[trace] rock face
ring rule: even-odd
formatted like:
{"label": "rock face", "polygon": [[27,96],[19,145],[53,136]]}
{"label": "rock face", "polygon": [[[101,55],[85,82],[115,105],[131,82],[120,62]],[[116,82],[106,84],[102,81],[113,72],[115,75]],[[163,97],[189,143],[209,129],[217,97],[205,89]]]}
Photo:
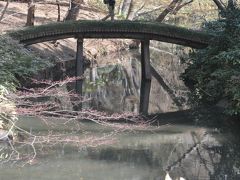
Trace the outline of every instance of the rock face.
{"label": "rock face", "polygon": [[[84,99],[92,99],[85,104],[87,108],[91,107],[112,112],[118,112],[129,111],[138,113],[139,107],[139,101],[141,81],[141,72],[140,53],[137,51],[125,51],[98,58],[97,62],[101,64],[97,67],[91,68],[86,71],[86,79],[84,83],[85,95]],[[151,44],[155,47],[151,49],[151,63],[158,75],[152,77],[152,81],[150,97],[149,113],[167,112],[172,111],[184,110],[188,108],[186,103],[188,90],[180,79],[180,75],[184,68],[181,64],[179,58],[170,50],[175,51],[174,47],[169,47],[164,50],[159,50],[158,44]]]}

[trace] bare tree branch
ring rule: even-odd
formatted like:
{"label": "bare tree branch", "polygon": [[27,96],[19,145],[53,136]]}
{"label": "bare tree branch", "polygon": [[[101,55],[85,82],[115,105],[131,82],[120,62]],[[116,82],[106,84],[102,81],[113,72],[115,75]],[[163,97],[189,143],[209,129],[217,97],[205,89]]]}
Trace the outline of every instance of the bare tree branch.
{"label": "bare tree branch", "polygon": [[7,2],[4,8],[1,13],[0,19],[0,23],[3,18],[9,5],[10,0],[7,0]]}
{"label": "bare tree branch", "polygon": [[221,1],[217,0],[213,0],[214,2],[217,6],[220,11],[225,12],[226,10],[226,8],[225,8],[223,3]]}
{"label": "bare tree branch", "polygon": [[175,9],[174,9],[172,13],[175,14],[177,14],[178,11],[185,6],[193,2],[193,0],[189,0],[188,2],[183,3],[179,3]]}
{"label": "bare tree branch", "polygon": [[64,20],[66,21],[69,20],[76,20],[80,10],[81,6],[81,5],[83,2],[83,0],[78,1],[70,0],[69,4],[69,8],[65,18]]}
{"label": "bare tree branch", "polygon": [[139,11],[145,6],[141,7],[142,8],[138,10],[134,13],[136,14],[134,18],[138,17],[139,16],[145,15],[146,14],[158,11],[158,10],[162,9],[162,6],[159,6],[150,10],[139,13]]}
{"label": "bare tree branch", "polygon": [[35,11],[35,7],[34,0],[29,0],[28,4],[28,8],[27,19],[26,26],[33,26],[34,25]]}
{"label": "bare tree branch", "polygon": [[167,15],[171,12],[173,11],[177,4],[179,0],[173,0],[168,6],[156,19],[157,22],[162,22]]}
{"label": "bare tree branch", "polygon": [[[160,22],[162,22],[166,16],[170,13],[176,14],[180,9],[189,4],[193,2],[193,0],[189,0],[188,2],[183,3],[182,4],[183,0],[172,0],[172,1],[164,10],[155,20],[155,21]],[[129,46],[130,48],[134,48],[139,47],[140,43],[140,41],[138,40],[133,40],[133,41]],[[159,9],[159,7],[156,8]]]}

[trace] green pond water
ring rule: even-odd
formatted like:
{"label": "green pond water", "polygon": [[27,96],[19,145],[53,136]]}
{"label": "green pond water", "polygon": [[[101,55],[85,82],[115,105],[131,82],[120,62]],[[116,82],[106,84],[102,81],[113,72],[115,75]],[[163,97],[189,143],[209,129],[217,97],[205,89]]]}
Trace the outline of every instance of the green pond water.
{"label": "green pond water", "polygon": [[[81,124],[80,130],[73,133],[71,127],[58,129],[58,127],[52,128],[52,133],[57,132],[65,132],[65,137],[72,135],[81,139],[89,137],[97,137],[96,141],[92,138],[88,139],[87,142],[77,143],[71,142],[51,143],[51,145],[44,143],[35,145],[36,155],[31,165],[26,164],[28,159],[10,160],[2,158],[0,162],[0,180],[10,180],[14,179],[23,180],[27,179],[32,180],[38,179],[43,180],[51,179],[56,180],[74,179],[101,180],[156,180],[165,179],[166,171],[174,179],[181,177],[188,179],[239,179],[240,148],[239,141],[240,138],[238,128],[221,127],[218,123],[218,128],[214,128],[198,125],[194,125],[194,123],[168,124],[157,126],[137,127],[133,126],[130,130],[120,131],[112,134],[113,128],[86,122]],[[18,125],[26,129],[30,127],[33,134],[49,134],[49,130],[43,122],[41,124],[37,118],[20,118]],[[20,153],[27,154],[25,157],[30,159],[33,155],[33,150],[30,145],[23,148],[17,148]],[[1,151],[11,153],[11,148],[1,143]],[[103,143],[100,139],[104,139]]]}

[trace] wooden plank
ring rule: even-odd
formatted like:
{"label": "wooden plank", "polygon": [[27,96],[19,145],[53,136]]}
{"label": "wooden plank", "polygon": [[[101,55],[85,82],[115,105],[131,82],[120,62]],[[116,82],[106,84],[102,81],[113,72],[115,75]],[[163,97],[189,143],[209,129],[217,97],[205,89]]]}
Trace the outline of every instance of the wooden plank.
{"label": "wooden plank", "polygon": [[104,39],[102,38],[111,39],[115,39],[113,38],[120,39],[140,39],[138,40],[145,39],[154,40],[164,42],[182,45],[187,46],[194,48],[200,49],[205,48],[209,45],[209,42],[207,42],[193,41],[175,38],[171,38],[164,36],[149,33],[147,34],[136,32],[137,33],[127,32],[122,32],[124,31],[118,32],[113,32],[116,30],[112,30],[112,32],[83,32],[76,32],[67,33],[61,32],[54,35],[49,35],[49,34],[45,32],[40,32],[43,34],[38,35],[34,35],[30,34],[31,36],[26,37],[26,35],[21,37],[19,41],[27,46],[28,45],[44,42],[48,41],[61,40],[59,39],[73,38],[77,36],[83,36],[81,37],[92,39],[90,38],[99,39]]}

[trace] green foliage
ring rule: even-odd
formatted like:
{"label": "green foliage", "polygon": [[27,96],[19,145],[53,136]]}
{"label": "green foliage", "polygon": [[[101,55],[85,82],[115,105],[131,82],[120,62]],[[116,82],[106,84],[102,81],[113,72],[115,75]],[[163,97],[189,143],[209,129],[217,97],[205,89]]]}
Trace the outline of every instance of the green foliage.
{"label": "green foliage", "polygon": [[0,85],[13,89],[18,83],[16,76],[21,77],[25,77],[30,76],[35,73],[41,69],[50,65],[49,61],[44,61],[28,51],[28,50],[25,49],[15,41],[8,37],[4,36],[0,36]]}
{"label": "green foliage", "polygon": [[49,66],[50,65],[49,61],[44,61],[40,58],[35,57],[35,55],[24,48],[15,41],[8,37],[4,36],[0,36],[0,129],[4,129],[13,132],[13,124],[17,118],[15,111],[15,107],[14,102],[10,101],[7,96],[10,91],[14,91],[16,86],[19,84],[16,77],[20,77],[23,78],[32,75],[41,69]]}
{"label": "green foliage", "polygon": [[183,77],[186,83],[191,87],[193,91],[194,99],[197,103],[201,103],[211,105],[219,103],[223,104],[226,109],[226,113],[236,116],[240,116],[240,9],[235,8],[222,15],[224,17],[218,21],[212,22],[206,24],[205,29],[211,32],[215,32],[218,36],[217,38],[213,39],[212,43],[207,49],[194,51],[190,53],[190,58],[187,62],[189,65],[184,74],[183,73]]}

